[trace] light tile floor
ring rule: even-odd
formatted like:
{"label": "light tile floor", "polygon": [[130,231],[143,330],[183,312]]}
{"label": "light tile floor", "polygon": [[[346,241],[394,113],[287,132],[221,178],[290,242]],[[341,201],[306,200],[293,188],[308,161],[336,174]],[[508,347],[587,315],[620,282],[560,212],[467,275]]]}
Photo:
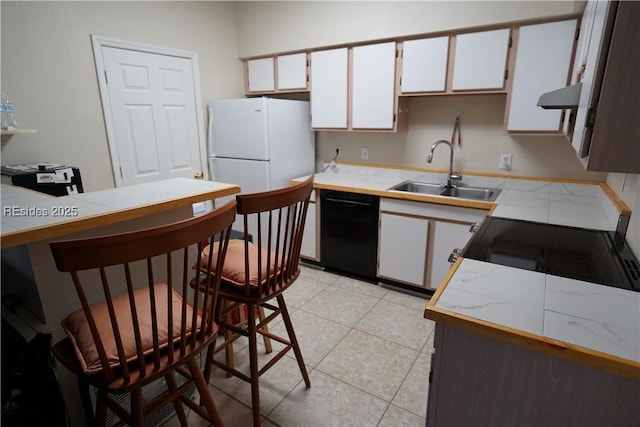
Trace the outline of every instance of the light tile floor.
{"label": "light tile floor", "polygon": [[[284,293],[311,381],[311,388],[306,389],[292,351],[260,378],[262,426],[424,426],[428,391],[428,377],[433,341],[434,323],[422,317],[427,299],[305,266],[298,280]],[[226,426],[251,426],[250,385],[236,378],[229,378],[219,369],[214,369],[210,383],[216,404]],[[243,370],[249,367],[245,340],[234,345],[236,367]],[[284,333],[284,327],[280,321],[270,328],[277,333]],[[191,413],[192,426],[204,425],[202,420]],[[167,425],[178,425],[174,417]]]}

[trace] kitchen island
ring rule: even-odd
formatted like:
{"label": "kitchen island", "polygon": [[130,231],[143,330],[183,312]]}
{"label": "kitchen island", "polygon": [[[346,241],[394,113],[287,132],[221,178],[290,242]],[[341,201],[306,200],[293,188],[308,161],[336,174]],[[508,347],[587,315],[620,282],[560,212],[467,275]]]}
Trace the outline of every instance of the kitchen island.
{"label": "kitchen island", "polygon": [[[2,295],[15,295],[20,303],[16,310],[21,316],[16,316],[3,306],[3,316],[11,317],[15,321],[28,318],[27,329],[51,334],[54,343],[66,336],[60,325],[61,318],[81,307],[68,274],[57,271],[49,245],[52,240],[86,237],[140,229],[193,217],[193,204],[203,202],[240,192],[238,185],[183,178],[177,178],[161,181],[61,197],[53,197],[19,187],[2,185],[2,233],[1,237],[3,270]],[[83,425],[83,420],[79,395],[74,377],[63,368],[57,367],[57,373],[73,425]],[[88,295],[90,300],[99,300],[101,295]]]}
{"label": "kitchen island", "polygon": [[428,426],[443,425],[591,425],[640,426],[640,413],[636,410],[640,399],[640,293],[566,278],[468,259],[459,258],[448,277],[427,305],[424,316],[436,322],[436,327],[427,419]]}

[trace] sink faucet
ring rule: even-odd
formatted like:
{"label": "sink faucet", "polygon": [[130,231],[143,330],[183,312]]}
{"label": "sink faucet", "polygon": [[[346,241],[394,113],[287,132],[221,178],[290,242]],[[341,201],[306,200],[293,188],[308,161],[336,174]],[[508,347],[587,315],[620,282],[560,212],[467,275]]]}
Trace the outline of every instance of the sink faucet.
{"label": "sink faucet", "polygon": [[449,147],[450,151],[449,174],[448,173],[446,188],[452,188],[454,181],[458,181],[462,179],[462,176],[453,173],[453,145],[449,141],[445,140],[439,140],[432,145],[427,158],[427,163],[431,163],[433,158],[433,154],[436,147],[441,144],[445,144]]}

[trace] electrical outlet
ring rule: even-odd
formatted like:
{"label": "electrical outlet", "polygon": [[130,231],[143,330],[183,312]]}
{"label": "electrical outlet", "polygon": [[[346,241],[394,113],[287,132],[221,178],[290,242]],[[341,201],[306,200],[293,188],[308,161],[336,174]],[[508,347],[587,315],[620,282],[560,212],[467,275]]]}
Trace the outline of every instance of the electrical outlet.
{"label": "electrical outlet", "polygon": [[511,169],[512,159],[512,154],[510,153],[502,153],[500,156],[500,160],[499,167],[500,169],[509,170]]}
{"label": "electrical outlet", "polygon": [[364,160],[369,160],[370,151],[369,147],[362,147],[361,152],[361,159]]}
{"label": "electrical outlet", "polygon": [[340,157],[341,147],[339,146],[337,146],[335,152],[335,158],[339,158]]}

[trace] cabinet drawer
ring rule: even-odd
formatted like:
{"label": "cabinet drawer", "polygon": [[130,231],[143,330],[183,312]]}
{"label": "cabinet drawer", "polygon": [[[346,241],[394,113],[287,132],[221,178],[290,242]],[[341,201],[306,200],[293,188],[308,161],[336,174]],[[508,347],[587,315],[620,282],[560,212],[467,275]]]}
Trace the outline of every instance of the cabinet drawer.
{"label": "cabinet drawer", "polygon": [[443,218],[455,221],[468,222],[470,223],[480,221],[486,216],[487,212],[486,210],[437,204],[433,203],[417,202],[397,199],[381,198],[380,203],[380,210],[383,211],[407,214],[432,218]]}

